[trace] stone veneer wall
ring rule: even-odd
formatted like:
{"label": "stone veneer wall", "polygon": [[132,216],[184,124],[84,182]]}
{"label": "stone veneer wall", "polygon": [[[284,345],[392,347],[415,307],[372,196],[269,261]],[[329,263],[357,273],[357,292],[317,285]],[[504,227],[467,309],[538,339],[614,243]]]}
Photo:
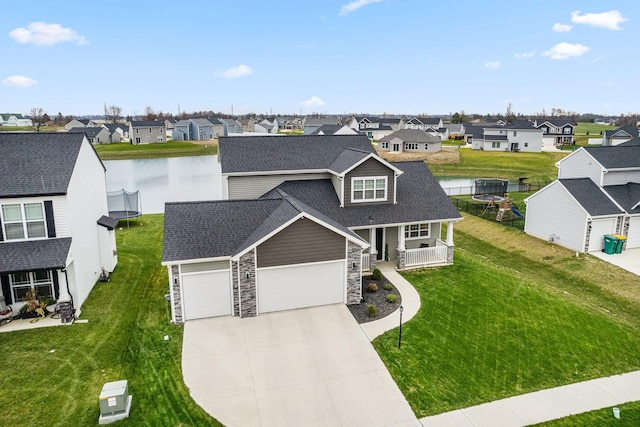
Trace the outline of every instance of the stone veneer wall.
{"label": "stone veneer wall", "polygon": [[362,257],[362,250],[360,246],[352,242],[348,241],[347,248],[347,304],[355,304],[360,303],[362,296],[361,294],[362,290],[361,267]]}
{"label": "stone veneer wall", "polygon": [[454,260],[454,247],[452,246],[448,246],[447,249],[447,263],[448,265],[452,265]]}
{"label": "stone veneer wall", "polygon": [[256,289],[256,276],[255,249],[240,257],[239,266],[240,274],[239,281],[241,301],[240,317],[251,317],[256,316],[257,312]]}
{"label": "stone veneer wall", "polygon": [[399,270],[403,270],[406,268],[405,261],[405,251],[403,250],[398,249],[396,250],[397,258],[396,260],[397,264],[397,269]]}
{"label": "stone veneer wall", "polygon": [[239,289],[238,266],[238,261],[232,261],[232,288],[233,296],[232,294],[233,300],[233,316],[240,316],[239,303],[240,299],[239,298]]}
{"label": "stone veneer wall", "polygon": [[171,281],[170,285],[172,288],[172,294],[173,296],[172,301],[174,313],[173,323],[183,323],[184,321],[182,314],[181,287],[181,283],[179,275],[179,265],[171,265]]}
{"label": "stone veneer wall", "polygon": [[369,265],[370,270],[368,271],[374,272],[372,271],[376,268],[377,258],[377,254],[370,254],[370,267]]}

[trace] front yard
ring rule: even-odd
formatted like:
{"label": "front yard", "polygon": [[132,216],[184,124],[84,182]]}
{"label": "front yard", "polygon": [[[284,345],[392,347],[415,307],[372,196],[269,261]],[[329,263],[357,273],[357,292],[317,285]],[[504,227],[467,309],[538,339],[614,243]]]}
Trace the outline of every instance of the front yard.
{"label": "front yard", "polygon": [[640,280],[635,276],[592,257],[578,256],[572,252],[481,219],[466,216],[455,228],[455,264],[450,267],[409,272],[404,275],[416,288],[421,296],[422,306],[417,316],[403,327],[402,349],[397,349],[397,331],[390,331],[373,343],[417,415],[421,417],[541,389],[634,370],[640,369]]}
{"label": "front yard", "polygon": [[212,141],[173,141],[157,143],[133,145],[128,142],[124,142],[109,144],[96,144],[94,146],[99,155],[102,160],[144,159],[207,155],[213,155],[217,154],[217,140]]}

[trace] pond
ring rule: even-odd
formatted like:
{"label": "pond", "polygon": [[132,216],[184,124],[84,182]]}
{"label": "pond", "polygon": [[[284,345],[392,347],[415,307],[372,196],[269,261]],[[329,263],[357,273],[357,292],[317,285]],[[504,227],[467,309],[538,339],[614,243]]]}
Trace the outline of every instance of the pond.
{"label": "pond", "polygon": [[103,161],[107,171],[107,191],[119,190],[123,188],[129,191],[139,190],[141,199],[143,213],[164,213],[164,202],[185,201],[217,200],[222,198],[221,168],[217,156],[193,156],[175,158]]}

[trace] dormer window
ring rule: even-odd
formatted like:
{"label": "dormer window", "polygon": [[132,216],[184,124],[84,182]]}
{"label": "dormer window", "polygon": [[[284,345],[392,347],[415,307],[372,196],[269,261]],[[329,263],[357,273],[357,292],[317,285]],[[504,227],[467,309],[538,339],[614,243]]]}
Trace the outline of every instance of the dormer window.
{"label": "dormer window", "polygon": [[352,178],[352,203],[370,202],[379,201],[387,201],[387,176],[382,176],[380,177]]}
{"label": "dormer window", "polygon": [[2,222],[4,229],[4,235],[6,240],[18,240],[44,238],[47,236],[46,231],[44,211],[42,203],[26,203],[24,204],[8,204],[2,205]]}

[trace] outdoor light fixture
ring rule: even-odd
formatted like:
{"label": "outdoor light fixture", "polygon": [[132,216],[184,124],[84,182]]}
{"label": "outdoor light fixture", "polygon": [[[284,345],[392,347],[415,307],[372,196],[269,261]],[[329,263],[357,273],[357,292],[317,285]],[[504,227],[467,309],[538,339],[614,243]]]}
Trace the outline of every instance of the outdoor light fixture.
{"label": "outdoor light fixture", "polygon": [[250,278],[250,274],[248,271],[245,275],[245,277],[248,281]]}

